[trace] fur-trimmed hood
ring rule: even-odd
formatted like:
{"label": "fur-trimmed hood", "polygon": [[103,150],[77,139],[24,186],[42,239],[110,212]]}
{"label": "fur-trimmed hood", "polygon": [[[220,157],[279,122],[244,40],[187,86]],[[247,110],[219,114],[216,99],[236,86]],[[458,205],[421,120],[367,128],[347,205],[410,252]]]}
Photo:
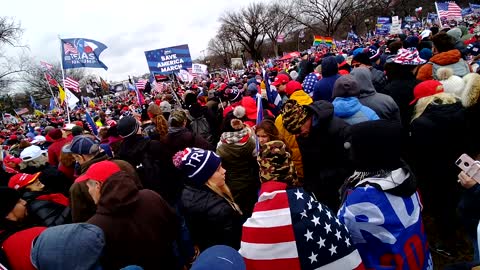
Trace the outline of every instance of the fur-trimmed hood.
{"label": "fur-trimmed hood", "polygon": [[472,106],[478,103],[480,99],[480,75],[476,73],[469,73],[463,77],[463,79],[465,83],[465,88],[461,97],[462,105],[467,108]]}

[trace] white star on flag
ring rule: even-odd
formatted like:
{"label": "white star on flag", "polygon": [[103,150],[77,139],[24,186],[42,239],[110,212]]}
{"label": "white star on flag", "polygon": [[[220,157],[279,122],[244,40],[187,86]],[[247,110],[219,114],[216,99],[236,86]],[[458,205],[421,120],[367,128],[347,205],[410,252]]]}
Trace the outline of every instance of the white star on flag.
{"label": "white star on flag", "polygon": [[346,238],[345,242],[348,248],[349,246],[350,248],[351,243],[350,245],[349,238]]}
{"label": "white star on flag", "polygon": [[310,232],[307,228],[307,233],[304,235],[306,238],[307,243],[309,239],[310,241],[310,239],[313,240],[313,237],[312,236],[313,232]]}
{"label": "white star on flag", "polygon": [[315,216],[315,215],[313,215],[313,219],[311,220],[313,224],[314,222],[315,227],[318,225],[320,225],[319,219],[320,218]]}
{"label": "white star on flag", "polygon": [[331,232],[331,225],[326,223],[325,224],[324,230],[325,229],[326,230],[326,234],[329,234],[327,233]]}
{"label": "white star on flag", "polygon": [[336,239],[339,240],[341,239],[341,232],[337,230],[337,233],[334,235],[338,238]]}
{"label": "white star on flag", "polygon": [[326,214],[330,220],[332,217],[332,216],[330,212],[330,211],[327,210],[327,214]]}
{"label": "white star on flag", "polygon": [[341,225],[341,223],[338,218],[335,218],[336,223],[339,225]]}
{"label": "white star on flag", "polygon": [[329,250],[331,253],[332,256],[335,252],[336,255],[336,249],[337,247],[332,244],[330,249]]}
{"label": "white star on flag", "polygon": [[307,257],[311,260],[311,264],[313,264],[313,262],[317,262],[317,258],[316,260],[317,254],[314,254],[312,251],[312,255],[309,257]]}
{"label": "white star on flag", "polygon": [[304,210],[301,214],[303,220],[303,217],[308,218],[307,213],[306,215],[306,211],[304,208]]}
{"label": "white star on flag", "polygon": [[303,193],[301,193],[297,188],[297,192],[293,193],[296,195],[297,199],[297,200],[301,198],[303,201]]}
{"label": "white star on flag", "polygon": [[317,208],[318,208],[321,213],[323,209],[322,204],[319,203]]}
{"label": "white star on flag", "polygon": [[325,242],[326,240],[320,237],[319,243],[318,241],[317,244],[319,244],[319,249],[323,247],[325,247]]}
{"label": "white star on flag", "polygon": [[311,210],[312,209],[312,205],[309,201],[307,204],[308,208],[308,210]]}

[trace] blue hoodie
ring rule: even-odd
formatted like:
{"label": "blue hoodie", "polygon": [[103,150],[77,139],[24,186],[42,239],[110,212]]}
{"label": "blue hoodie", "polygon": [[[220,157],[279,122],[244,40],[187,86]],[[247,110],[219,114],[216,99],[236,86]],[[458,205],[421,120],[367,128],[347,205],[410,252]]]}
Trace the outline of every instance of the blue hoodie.
{"label": "blue hoodie", "polygon": [[378,115],[371,109],[361,104],[357,97],[337,97],[332,103],[334,107],[334,115],[342,119],[346,122],[351,125],[366,121],[375,120],[379,119]]}
{"label": "blue hoodie", "polygon": [[337,79],[341,77],[338,74],[338,65],[335,57],[331,56],[323,59],[321,65],[322,69],[321,74],[322,72],[322,79],[315,83],[313,90],[313,100],[316,101],[321,100],[325,100],[330,102],[334,99],[332,97],[333,89],[334,85]]}

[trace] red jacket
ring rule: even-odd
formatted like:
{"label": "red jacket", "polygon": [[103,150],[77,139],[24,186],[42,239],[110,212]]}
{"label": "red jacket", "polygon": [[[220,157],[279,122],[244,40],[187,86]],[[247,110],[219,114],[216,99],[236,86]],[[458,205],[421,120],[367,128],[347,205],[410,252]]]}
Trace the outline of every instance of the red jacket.
{"label": "red jacket", "polygon": [[34,227],[28,229],[17,232],[12,235],[5,240],[2,245],[2,248],[7,258],[12,270],[20,269],[23,270],[36,270],[31,262],[30,255],[32,247],[33,240],[41,234],[47,227]]}
{"label": "red jacket", "polygon": [[51,144],[48,148],[48,160],[49,164],[53,166],[58,167],[58,166],[60,162],[60,156],[62,147],[69,141],[65,138],[61,138],[63,139],[60,139]]}

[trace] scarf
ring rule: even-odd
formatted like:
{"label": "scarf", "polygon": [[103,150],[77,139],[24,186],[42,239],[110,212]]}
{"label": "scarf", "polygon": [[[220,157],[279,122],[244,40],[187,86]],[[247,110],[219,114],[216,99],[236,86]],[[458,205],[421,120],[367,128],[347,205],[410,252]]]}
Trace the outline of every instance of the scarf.
{"label": "scarf", "polygon": [[221,143],[229,144],[233,144],[241,146],[246,144],[250,138],[251,135],[248,128],[244,127],[243,129],[238,131],[232,132],[223,132],[220,139]]}

